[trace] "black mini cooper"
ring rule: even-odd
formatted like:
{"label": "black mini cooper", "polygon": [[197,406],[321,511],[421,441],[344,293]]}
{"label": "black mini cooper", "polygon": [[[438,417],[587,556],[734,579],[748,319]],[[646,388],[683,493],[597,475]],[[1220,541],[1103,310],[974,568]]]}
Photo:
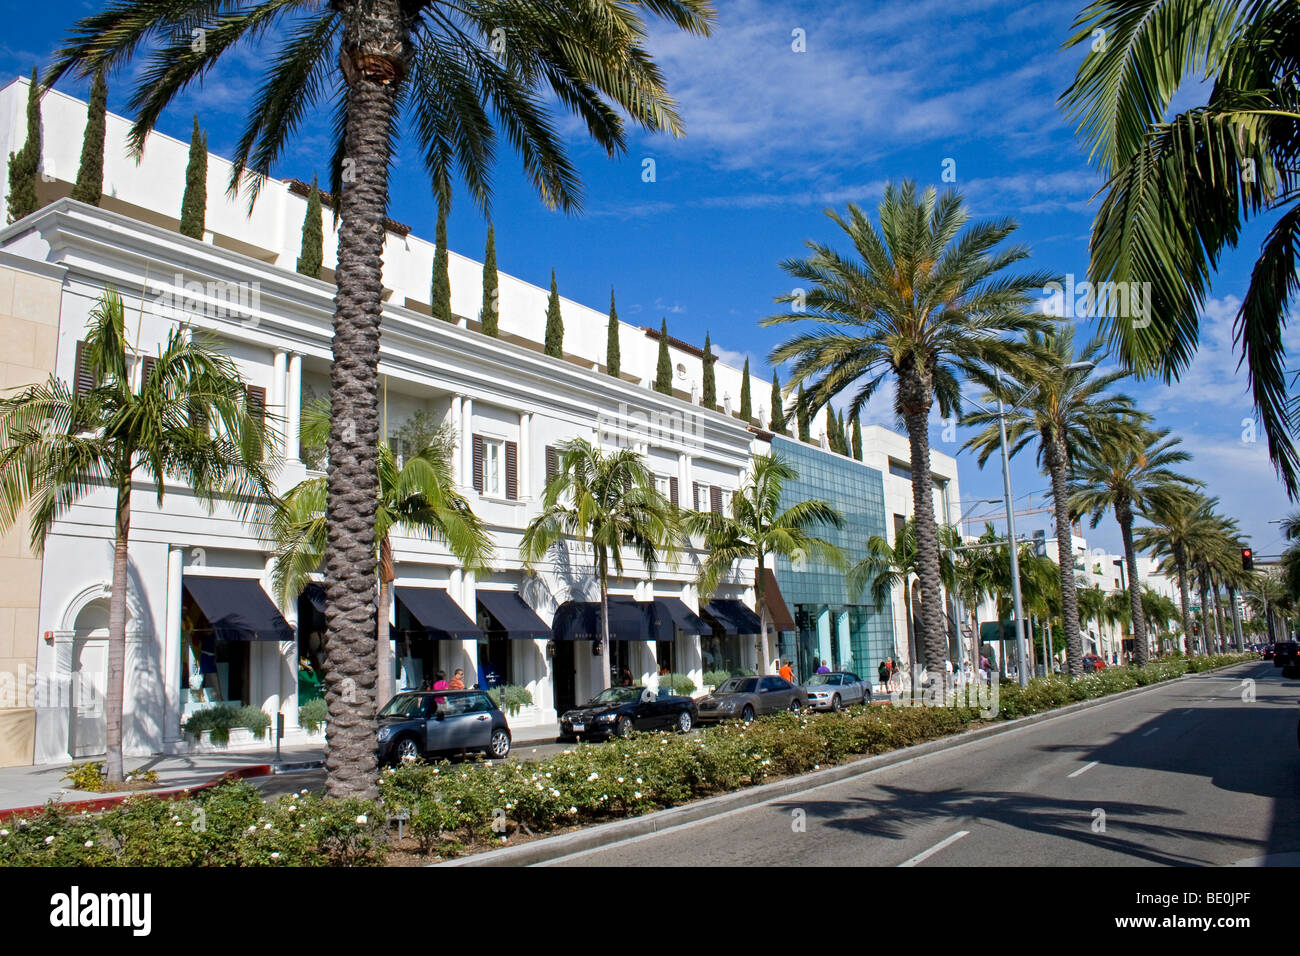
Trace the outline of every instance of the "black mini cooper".
{"label": "black mini cooper", "polygon": [[427,755],[481,750],[496,759],[507,757],[511,746],[511,734],[505,715],[493,702],[486,692],[478,690],[440,690],[424,692],[405,692],[395,695],[378,714],[377,756],[381,764],[410,761]]}

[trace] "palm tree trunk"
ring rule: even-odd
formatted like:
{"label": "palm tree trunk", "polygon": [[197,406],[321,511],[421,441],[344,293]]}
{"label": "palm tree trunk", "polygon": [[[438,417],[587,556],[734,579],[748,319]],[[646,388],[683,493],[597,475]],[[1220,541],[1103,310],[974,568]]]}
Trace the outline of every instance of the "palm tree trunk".
{"label": "palm tree trunk", "polygon": [[1045,444],[1046,460],[1051,479],[1056,523],[1062,616],[1069,674],[1080,677],[1083,673],[1083,651],[1080,633],[1070,518],[1068,504],[1069,494],[1065,463],[1065,450],[1058,439]]}
{"label": "palm tree trunk", "polygon": [[948,644],[944,619],[938,538],[933,503],[934,489],[931,475],[928,419],[933,397],[930,382],[914,370],[900,373],[898,384],[899,402],[909,436],[916,545],[916,569],[921,588],[921,609],[922,634],[919,641],[931,679],[944,680],[944,662],[948,657]]}
{"label": "palm tree trunk", "polygon": [[764,597],[764,563],[763,558],[760,554],[756,567],[755,589],[760,621],[760,662],[759,673],[766,675],[769,671],[771,658],[769,654],[767,613]]}
{"label": "palm tree trunk", "polygon": [[361,9],[353,2],[345,12],[340,59],[346,82],[344,149],[344,183],[341,192],[332,365],[327,507],[325,685],[329,716],[326,755],[326,794],[331,797],[375,798],[376,558],[374,522],[377,508],[378,407],[377,396],[382,279],[390,152],[390,123],[409,52],[409,28],[399,0],[371,0]]}
{"label": "palm tree trunk", "polygon": [[392,583],[395,577],[393,565],[392,548],[389,536],[385,535],[380,545],[378,605],[377,610],[377,705],[380,709],[396,694],[393,654],[390,635],[389,612],[392,596]]}
{"label": "palm tree trunk", "polygon": [[1216,580],[1213,584],[1213,592],[1215,608],[1216,643],[1218,653],[1222,654],[1225,650],[1226,638],[1226,625],[1224,618],[1219,584]]}
{"label": "palm tree trunk", "polygon": [[907,636],[908,634],[908,655],[910,690],[914,696],[918,682],[919,670],[917,660],[917,647],[915,623],[915,618],[912,607],[911,594],[911,583],[905,574],[904,579],[904,593]]}
{"label": "palm tree trunk", "polygon": [[1200,600],[1201,640],[1201,656],[1208,656],[1210,647],[1209,620],[1210,617],[1208,603],[1207,586],[1204,573],[1198,571],[1198,591]]}
{"label": "palm tree trunk", "polygon": [[611,685],[610,641],[607,580],[604,563],[600,562],[599,574],[600,582],[601,610],[601,655],[602,659],[601,674],[602,690],[608,689]]}
{"label": "palm tree trunk", "polygon": [[1192,652],[1192,624],[1190,610],[1190,590],[1187,578],[1186,555],[1181,546],[1176,546],[1174,554],[1180,594],[1181,616],[1183,628],[1184,653],[1190,656]]}
{"label": "palm tree trunk", "polygon": [[1120,524],[1129,579],[1128,583],[1134,644],[1133,661],[1138,666],[1146,665],[1148,658],[1146,631],[1142,610],[1140,584],[1138,576],[1132,530],[1133,518],[1131,507],[1127,502],[1120,502],[1116,508],[1116,514]]}
{"label": "palm tree trunk", "polygon": [[126,617],[129,582],[128,573],[128,554],[130,519],[130,479],[129,474],[117,490],[116,523],[109,614],[109,631],[107,673],[105,694],[106,738],[105,776],[107,781],[115,783],[124,781],[123,746],[123,721]]}
{"label": "palm tree trunk", "polygon": [[1244,651],[1244,639],[1237,597],[1237,590],[1235,586],[1229,586],[1228,593],[1233,622],[1233,628],[1235,640],[1235,645],[1238,652]]}

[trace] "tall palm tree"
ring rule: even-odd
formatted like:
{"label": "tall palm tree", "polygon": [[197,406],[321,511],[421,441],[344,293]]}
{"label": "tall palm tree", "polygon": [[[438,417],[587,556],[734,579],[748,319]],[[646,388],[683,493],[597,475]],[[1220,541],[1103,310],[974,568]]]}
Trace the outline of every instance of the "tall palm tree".
{"label": "tall palm tree", "polygon": [[1193,571],[1194,556],[1206,547],[1215,530],[1212,501],[1199,494],[1191,494],[1169,497],[1153,502],[1146,512],[1146,516],[1153,524],[1134,530],[1134,541],[1137,548],[1163,560],[1161,567],[1166,571],[1172,566],[1177,578],[1180,596],[1181,620],[1185,643],[1184,652],[1191,654],[1193,633],[1190,609],[1190,576]]}
{"label": "tall palm tree", "polygon": [[[601,611],[601,652],[604,660],[609,661],[608,588],[611,570],[622,576],[625,550],[631,549],[651,576],[660,563],[672,557],[682,542],[681,517],[671,502],[657,490],[643,456],[627,448],[608,453],[580,437],[558,445],[558,471],[543,493],[540,513],[526,527],[521,544],[522,557],[529,567],[567,538],[591,544],[594,560],[594,573],[599,586]],[[602,668],[603,687],[609,687],[609,668]]]}
{"label": "tall palm tree", "polygon": [[[394,573],[392,533],[444,542],[464,571],[485,572],[493,549],[488,529],[453,484],[451,460],[456,447],[455,430],[446,424],[435,432],[427,446],[399,460],[387,442],[379,444],[378,493],[375,526],[378,543],[379,599],[377,617],[377,702],[384,703],[395,694],[394,663],[388,630]],[[272,580],[282,605],[294,601],[323,562],[328,546],[326,478],[307,478],[285,494],[272,519],[271,530],[277,551]],[[329,404],[322,400],[304,409],[302,419],[303,444],[320,444],[329,434]]]}
{"label": "tall palm tree", "polygon": [[781,506],[783,484],[797,479],[797,472],[777,454],[755,456],[751,469],[743,485],[731,498],[731,513],[687,512],[684,524],[689,534],[702,536],[706,552],[697,580],[701,597],[711,595],[723,579],[739,561],[755,561],[755,591],[761,625],[760,651],[764,669],[770,666],[764,572],[768,557],[780,555],[790,558],[800,554],[818,558],[836,568],[843,568],[844,560],[839,548],[813,533],[819,526],[842,528],[843,517],[825,501],[815,499],[800,501],[783,510]]}
{"label": "tall palm tree", "polygon": [[[1076,591],[1081,625],[1086,626],[1090,622],[1095,622],[1100,626],[1105,620],[1105,605],[1106,595],[1098,586],[1094,585],[1090,587],[1084,586],[1076,578]],[[1101,644],[1099,639],[1097,651],[1101,651]]]}
{"label": "tall palm tree", "polygon": [[768,317],[764,325],[809,322],[815,327],[796,334],[771,352],[771,364],[794,363],[788,391],[811,384],[804,401],[814,411],[842,392],[852,390],[851,413],[857,413],[887,379],[895,381],[894,407],[909,437],[924,652],[932,667],[945,659],[948,651],[930,463],[929,416],[936,399],[943,415],[955,413],[959,399],[959,376],[981,366],[1017,371],[1030,352],[1022,334],[1048,326],[1047,318],[1032,308],[1033,294],[1053,278],[1046,273],[1004,274],[1007,269],[1030,255],[1024,246],[1001,247],[1017,226],[1009,219],[971,224],[962,197],[952,190],[938,196],[932,187],[919,194],[911,181],[887,186],[878,210],[879,230],[857,205],[849,205],[847,218],[827,212],[853,243],[848,257],[821,243],[809,240],[810,257],[783,261],[782,267],[804,289],[776,301],[803,303],[800,310]]}
{"label": "tall palm tree", "polygon": [[978,662],[981,655],[979,608],[985,599],[995,597],[1000,581],[998,573],[996,551],[1002,550],[990,527],[987,533],[993,543],[986,546],[968,546],[954,554],[954,566],[957,594],[970,613],[973,632],[972,643],[972,661]]}
{"label": "tall palm tree", "polygon": [[[892,547],[885,536],[873,535],[867,542],[867,555],[848,570],[847,582],[850,595],[859,595],[869,588],[871,599],[878,610],[892,602],[895,587],[902,586],[909,647],[909,661],[912,689],[917,688],[922,654],[931,680],[945,675],[942,662],[948,658],[946,635],[943,654],[932,654],[928,644],[917,645],[915,621],[918,615],[914,612],[911,591],[913,578],[920,579],[922,561],[915,519],[910,518],[897,530]],[[952,525],[941,525],[935,530],[939,549],[939,572],[942,585],[950,591],[957,587],[957,574],[953,556],[955,548],[961,545],[960,535]],[[920,616],[923,620],[927,611],[924,606],[930,599],[922,588]]]}
{"label": "tall palm tree", "polygon": [[[1289,306],[1300,285],[1300,85],[1295,82],[1300,61],[1300,7],[1292,0],[1206,0],[1192,4],[1157,0],[1093,0],[1078,16],[1067,45],[1091,45],[1062,101],[1107,185],[1092,234],[1090,278],[1095,282],[1147,283],[1151,308],[1138,322],[1116,315],[1102,320],[1124,361],[1132,368],[1174,379],[1187,369],[1197,349],[1199,321],[1211,274],[1225,251],[1236,246],[1246,222],[1268,216],[1273,226],[1264,239],[1235,326],[1256,407],[1268,441],[1270,455],[1291,497],[1300,493],[1300,457],[1294,447],[1294,398],[1289,398],[1282,332]],[[1171,105],[1186,83],[1212,82],[1204,104],[1171,115]]]}
{"label": "tall palm tree", "polygon": [[1168,630],[1168,622],[1180,613],[1173,602],[1168,598],[1144,584],[1141,597],[1144,625],[1151,631],[1162,634]]}
{"label": "tall palm tree", "polygon": [[[1077,677],[1083,673],[1082,646],[1080,638],[1072,540],[1073,517],[1069,508],[1069,479],[1075,452],[1115,433],[1133,416],[1132,401],[1125,396],[1107,394],[1107,390],[1126,375],[1123,371],[1096,375],[1095,366],[1104,344],[1097,338],[1084,345],[1076,358],[1073,326],[1063,325],[1043,333],[1031,332],[1029,338],[1044,357],[1028,366],[1020,381],[977,373],[975,377],[1010,410],[1005,415],[1006,440],[1012,457],[1035,441],[1040,465],[1050,477],[1055,515],[1059,577],[1065,642],[1069,672]],[[1000,413],[989,410],[966,415],[964,424],[985,428],[963,446],[977,450],[980,468],[1001,446]]]}
{"label": "tall palm tree", "polygon": [[1168,506],[1200,483],[1174,471],[1172,467],[1190,459],[1190,455],[1178,449],[1179,438],[1168,438],[1168,430],[1154,431],[1135,424],[1128,439],[1103,441],[1095,449],[1085,449],[1080,459],[1070,503],[1072,513],[1091,515],[1091,526],[1095,528],[1107,510],[1113,511],[1121,532],[1128,575],[1130,614],[1134,637],[1134,661],[1140,666],[1146,663],[1148,655],[1133,534],[1135,513]]}
{"label": "tall palm tree", "polygon": [[167,482],[183,483],[211,511],[219,501],[233,507],[241,518],[265,519],[261,512],[275,498],[267,471],[275,446],[261,415],[249,405],[246,389],[233,363],[206,335],[191,335],[188,326],[173,328],[155,356],[145,356],[128,340],[122,298],[110,289],[92,312],[82,352],[91,379],[89,388],[80,391],[53,376],[0,401],[0,529],[8,529],[30,507],[30,544],[39,555],[54,524],[81,500],[102,490],[113,493],[115,521],[106,688],[106,775],[113,783],[123,780],[122,723],[132,491],[136,481],[152,487],[161,507]]}
{"label": "tall palm tree", "polygon": [[599,148],[612,157],[627,148],[626,118],[646,131],[684,132],[659,70],[645,47],[648,13],[689,34],[707,35],[715,15],[707,0],[469,0],[230,0],[122,0],[77,22],[44,79],[47,87],[69,72],[85,77],[127,65],[138,53],[149,56],[129,102],[136,115],[129,142],[138,156],[163,109],[244,42],[276,47],[255,51],[267,67],[233,158],[231,190],[250,179],[252,201],[291,137],[309,117],[325,123],[333,143],[331,182],[339,218],[327,495],[325,691],[330,715],[326,763],[330,795],[375,797],[374,762],[377,465],[379,453],[378,361],[389,180],[400,133],[409,129],[440,204],[450,203],[453,165],[473,199],[486,212],[499,129],[522,161],[525,175],[548,207],[573,211],[580,207],[580,182],[558,133],[552,112],[575,115]]}

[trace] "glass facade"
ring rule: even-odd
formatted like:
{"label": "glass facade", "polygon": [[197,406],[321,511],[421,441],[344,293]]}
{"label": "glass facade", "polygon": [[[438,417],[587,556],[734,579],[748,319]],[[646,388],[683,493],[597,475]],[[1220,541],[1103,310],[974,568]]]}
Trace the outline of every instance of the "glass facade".
{"label": "glass facade", "polygon": [[[830,668],[849,670],[874,681],[877,663],[897,653],[894,646],[894,627],[891,604],[878,609],[868,599],[869,585],[862,595],[849,596],[844,573],[811,556],[794,562],[778,556],[775,566],[780,587],[799,629],[780,635],[779,657],[793,661],[796,678],[802,682],[814,673],[823,659]],[[783,486],[782,509],[804,500],[823,499],[840,512],[844,520],[843,528],[820,527],[814,533],[841,548],[851,566],[866,557],[866,544],[872,535],[886,535],[883,476],[879,471],[848,458],[823,451],[777,435],[772,440],[772,451],[795,469],[799,477]]]}

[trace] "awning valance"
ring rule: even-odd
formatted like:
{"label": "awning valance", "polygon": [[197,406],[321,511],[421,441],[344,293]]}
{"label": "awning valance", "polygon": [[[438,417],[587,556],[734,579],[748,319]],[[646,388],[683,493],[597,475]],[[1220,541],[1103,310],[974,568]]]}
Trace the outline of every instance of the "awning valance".
{"label": "awning valance", "polygon": [[206,617],[217,639],[237,641],[261,640],[278,641],[294,641],[294,632],[271,600],[259,581],[252,579],[200,576],[184,576],[183,586]]}
{"label": "awning valance", "polygon": [[[707,632],[708,626],[678,598],[657,598],[648,602],[639,602],[628,596],[612,596],[608,598],[611,641],[672,641],[675,635],[674,627],[692,635]],[[552,628],[555,640],[600,640],[600,603],[569,601],[559,607]]]}
{"label": "awning valance", "polygon": [[429,637],[436,640],[474,640],[482,638],[483,630],[467,616],[445,590],[436,588],[401,586],[394,588],[394,595],[406,608],[414,619],[427,631]]}
{"label": "awning valance", "polygon": [[728,635],[751,634],[761,634],[762,627],[760,617],[739,600],[731,599],[713,599],[703,610],[703,614],[710,619]]}
{"label": "awning valance", "polygon": [[526,640],[551,639],[552,632],[516,591],[505,591],[477,590],[477,600],[479,605],[495,623],[499,629],[505,631],[509,638]]}
{"label": "awning valance", "polygon": [[659,640],[671,640],[673,636],[672,625],[687,635],[697,635],[711,631],[709,625],[698,615],[691,611],[680,598],[672,597],[663,598],[657,597],[653,603],[656,621],[656,635]]}

